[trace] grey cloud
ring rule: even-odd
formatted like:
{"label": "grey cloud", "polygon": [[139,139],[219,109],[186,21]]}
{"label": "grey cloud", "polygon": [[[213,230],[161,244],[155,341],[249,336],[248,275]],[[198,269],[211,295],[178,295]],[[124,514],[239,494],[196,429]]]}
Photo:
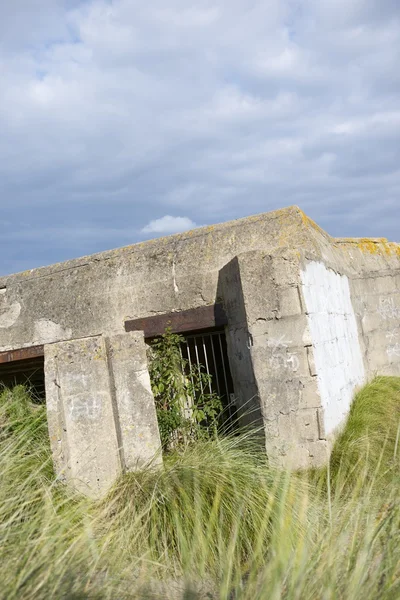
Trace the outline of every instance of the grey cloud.
{"label": "grey cloud", "polygon": [[32,0],[18,0],[3,7],[4,17],[0,26],[0,66],[3,72],[0,101],[0,227],[8,233],[0,239],[0,254],[10,257],[0,265],[0,272],[50,262],[138,240],[145,225],[166,215],[176,218],[183,214],[193,223],[210,223],[297,203],[333,235],[397,235],[399,215],[400,81],[398,66],[400,55],[400,18],[397,0],[311,0],[233,1],[211,0],[155,0],[150,3],[128,0],[77,2],[43,0],[43,15]]}

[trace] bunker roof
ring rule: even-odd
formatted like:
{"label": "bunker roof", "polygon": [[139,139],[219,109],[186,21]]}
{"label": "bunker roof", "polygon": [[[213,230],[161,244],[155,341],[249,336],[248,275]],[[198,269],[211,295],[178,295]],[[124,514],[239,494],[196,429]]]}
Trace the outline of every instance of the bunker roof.
{"label": "bunker roof", "polygon": [[295,249],[312,250],[318,242],[329,242],[342,247],[357,248],[367,253],[393,255],[400,257],[400,244],[390,242],[385,238],[333,238],[304,213],[298,206],[293,205],[285,208],[208,226],[201,227],[185,232],[157,238],[110,250],[54,264],[0,277],[0,289],[6,287],[7,283],[42,277],[61,272],[104,261],[122,259],[126,255],[149,256],[155,257],[159,254],[193,251],[206,243],[217,254],[222,241],[228,239],[233,248],[240,239],[240,246],[250,250],[262,250],[272,245],[270,240],[274,239],[274,247],[286,247]]}

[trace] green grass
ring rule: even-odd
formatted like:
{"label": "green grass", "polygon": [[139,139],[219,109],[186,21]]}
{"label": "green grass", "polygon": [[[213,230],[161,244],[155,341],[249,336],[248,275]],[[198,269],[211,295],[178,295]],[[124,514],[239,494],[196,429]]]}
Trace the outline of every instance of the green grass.
{"label": "green grass", "polygon": [[375,473],[378,482],[384,485],[384,480],[391,479],[393,475],[397,476],[400,426],[400,379],[395,377],[378,377],[364,387],[355,397],[344,429],[338,437],[332,452],[331,461],[332,474],[338,475],[341,470],[353,478],[356,471],[367,468],[370,474]]}
{"label": "green grass", "polygon": [[232,438],[197,443],[181,453],[167,457],[163,468],[125,475],[102,502],[94,503],[75,494],[54,478],[44,408],[33,404],[23,387],[0,393],[0,598],[93,598],[97,599],[154,598],[265,600],[291,599],[398,599],[400,595],[400,498],[399,463],[400,378],[377,378],[356,396],[346,426],[336,441],[329,467],[313,474],[297,474],[271,469],[248,433]]}

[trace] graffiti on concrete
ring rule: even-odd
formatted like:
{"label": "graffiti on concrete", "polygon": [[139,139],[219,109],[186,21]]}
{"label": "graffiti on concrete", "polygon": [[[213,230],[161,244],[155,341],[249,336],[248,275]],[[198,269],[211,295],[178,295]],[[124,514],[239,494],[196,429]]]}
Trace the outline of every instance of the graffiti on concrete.
{"label": "graffiti on concrete", "polygon": [[81,419],[95,420],[99,418],[101,411],[102,403],[99,398],[87,395],[83,395],[82,397],[79,396],[72,398],[69,408],[70,418],[74,421]]}
{"label": "graffiti on concrete", "polygon": [[299,360],[296,354],[287,351],[287,350],[293,342],[290,340],[286,340],[286,336],[283,335],[275,339],[272,338],[267,341],[267,346],[272,349],[272,355],[269,360],[270,369],[277,370],[283,367],[284,368],[290,368],[294,373],[298,370],[300,365]]}
{"label": "graffiti on concrete", "polygon": [[379,303],[378,310],[378,314],[385,320],[396,319],[400,319],[400,307],[396,306],[394,298],[380,298]]}
{"label": "graffiti on concrete", "polygon": [[389,341],[389,344],[387,348],[387,355],[390,357],[400,357],[400,329],[395,329],[387,332],[386,337]]}

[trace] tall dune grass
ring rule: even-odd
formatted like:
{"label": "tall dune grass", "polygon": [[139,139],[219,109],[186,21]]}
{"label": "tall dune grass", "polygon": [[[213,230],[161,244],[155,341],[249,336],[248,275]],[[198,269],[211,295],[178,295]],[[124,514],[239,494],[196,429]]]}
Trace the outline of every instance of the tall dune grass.
{"label": "tall dune grass", "polygon": [[330,466],[315,475],[289,473],[271,468],[247,431],[242,436],[197,443],[181,453],[167,457],[163,468],[125,475],[103,501],[94,503],[71,492],[53,473],[44,408],[31,402],[28,393],[21,387],[0,394],[0,598],[126,599],[130,598],[271,600],[286,599],[398,599],[400,595],[400,498],[398,437],[400,402],[400,378],[378,378],[357,395],[346,426],[335,445]]}

